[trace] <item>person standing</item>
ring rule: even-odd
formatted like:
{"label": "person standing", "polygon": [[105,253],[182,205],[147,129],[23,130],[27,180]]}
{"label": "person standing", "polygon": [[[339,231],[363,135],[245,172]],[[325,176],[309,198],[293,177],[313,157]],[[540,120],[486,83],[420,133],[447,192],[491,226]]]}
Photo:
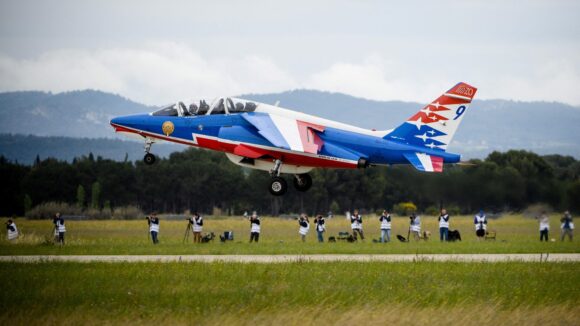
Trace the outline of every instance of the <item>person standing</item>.
{"label": "person standing", "polygon": [[383,210],[382,215],[378,218],[381,223],[380,228],[381,226],[381,233],[380,242],[383,243],[385,242],[385,236],[386,238],[386,242],[390,242],[391,232],[391,217],[387,210]]}
{"label": "person standing", "polygon": [[[420,232],[421,234],[421,221],[420,216],[419,216],[415,214],[417,213],[413,212],[410,217],[410,224],[409,229],[410,233],[412,233],[415,240],[417,241],[421,239]],[[407,240],[410,241],[410,239]]]}
{"label": "person standing", "polygon": [[478,240],[480,240],[485,236],[487,228],[487,219],[485,214],[483,210],[479,210],[481,211],[474,217],[474,222],[476,233],[477,238],[478,236]]}
{"label": "person standing", "polygon": [[159,228],[159,219],[156,214],[157,213],[152,213],[151,216],[147,216],[146,218],[148,221],[149,229],[151,236],[153,244],[158,244],[159,242],[158,238]]}
{"label": "person standing", "polygon": [[317,233],[317,237],[319,242],[324,242],[324,238],[323,236],[326,228],[325,221],[325,217],[324,219],[322,215],[317,215],[317,216],[315,220],[316,229]]}
{"label": "person standing", "polygon": [[192,216],[190,222],[192,226],[193,235],[193,239],[194,243],[201,243],[202,236],[201,235],[203,228],[203,218],[200,214],[196,213]]}
{"label": "person standing", "polygon": [[9,240],[13,240],[17,239],[19,235],[18,230],[15,223],[14,223],[12,219],[10,219],[6,222],[7,232],[7,239]]}
{"label": "person standing", "polygon": [[53,221],[55,232],[55,239],[56,237],[58,243],[62,245],[66,244],[65,243],[65,234],[66,230],[64,218],[62,218],[60,213],[58,211],[53,219]]}
{"label": "person standing", "polygon": [[251,230],[250,243],[254,241],[257,242],[259,241],[259,237],[261,229],[261,226],[260,219],[256,212],[254,211],[250,217],[249,220],[251,224]]}
{"label": "person standing", "polygon": [[574,226],[572,217],[569,211],[565,211],[564,215],[561,219],[560,221],[562,222],[561,227],[562,231],[561,232],[561,241],[564,241],[566,235],[568,235],[570,241],[574,240],[573,239],[573,232]]}
{"label": "person standing", "polygon": [[549,231],[550,225],[549,218],[545,211],[543,211],[541,215],[535,218],[539,220],[540,241],[542,241],[545,239],[546,242],[549,241]]}
{"label": "person standing", "polygon": [[306,238],[307,233],[308,234],[310,227],[310,226],[307,214],[302,213],[299,219],[299,233],[301,236],[302,243],[303,242],[305,242]]}
{"label": "person standing", "polygon": [[450,217],[447,213],[446,209],[442,209],[440,215],[438,219],[439,221],[440,237],[440,241],[448,241],[449,225],[449,221]]}
{"label": "person standing", "polygon": [[358,209],[355,209],[351,215],[350,217],[351,223],[351,228],[353,232],[354,239],[356,242],[357,238],[357,233],[360,234],[361,240],[364,240],[364,235],[362,227],[362,217],[359,213]]}

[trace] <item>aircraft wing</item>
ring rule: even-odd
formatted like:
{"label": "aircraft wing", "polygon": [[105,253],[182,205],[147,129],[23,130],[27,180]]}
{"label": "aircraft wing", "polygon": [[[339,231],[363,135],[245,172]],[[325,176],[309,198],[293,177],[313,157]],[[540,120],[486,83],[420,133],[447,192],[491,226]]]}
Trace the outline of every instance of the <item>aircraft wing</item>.
{"label": "aircraft wing", "polygon": [[319,152],[324,143],[316,133],[324,131],[324,126],[317,125],[295,119],[290,117],[275,115],[264,113],[245,113],[241,116],[256,128],[261,136],[262,136],[276,147],[284,149],[315,154]]}

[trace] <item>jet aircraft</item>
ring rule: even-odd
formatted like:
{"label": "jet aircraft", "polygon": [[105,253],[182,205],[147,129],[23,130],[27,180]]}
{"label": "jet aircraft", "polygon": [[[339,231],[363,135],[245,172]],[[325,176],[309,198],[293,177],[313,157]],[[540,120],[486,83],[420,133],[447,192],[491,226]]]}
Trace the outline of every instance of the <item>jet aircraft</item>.
{"label": "jet aircraft", "polygon": [[[458,83],[394,129],[388,130],[369,130],[264,103],[231,97],[218,98],[211,101],[199,100],[171,104],[151,113],[117,117],[109,121],[115,131],[137,137],[145,142],[144,162],[152,165],[156,158],[150,151],[153,143],[167,141],[224,152],[230,161],[244,167],[268,171],[272,177],[269,187],[269,192],[276,196],[283,195],[288,189],[287,183],[281,174],[294,174],[293,183],[297,191],[307,191],[312,185],[312,179],[308,173],[315,168],[366,168],[370,166],[400,164],[411,164],[418,170],[428,172],[442,172],[444,163],[458,163],[461,155],[445,152],[476,93],[476,88],[465,83]],[[354,114],[365,114],[362,108],[352,108]]]}

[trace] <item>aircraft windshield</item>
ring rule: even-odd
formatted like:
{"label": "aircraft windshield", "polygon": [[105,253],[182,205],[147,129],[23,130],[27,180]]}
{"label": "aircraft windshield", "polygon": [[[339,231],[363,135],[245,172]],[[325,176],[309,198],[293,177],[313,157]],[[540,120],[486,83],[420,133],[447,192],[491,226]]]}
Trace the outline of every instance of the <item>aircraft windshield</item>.
{"label": "aircraft windshield", "polygon": [[206,100],[192,101],[187,105],[183,102],[179,102],[175,104],[169,105],[151,114],[155,116],[197,116],[209,114],[211,115],[226,114],[235,114],[247,112],[254,112],[258,106],[255,102],[232,98],[219,98],[216,100],[212,101],[210,106]]}

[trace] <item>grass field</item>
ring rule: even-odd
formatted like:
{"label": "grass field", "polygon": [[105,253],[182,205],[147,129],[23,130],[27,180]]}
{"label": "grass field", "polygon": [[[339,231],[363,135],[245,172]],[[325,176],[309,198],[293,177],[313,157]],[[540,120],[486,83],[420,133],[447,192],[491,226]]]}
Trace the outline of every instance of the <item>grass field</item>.
{"label": "grass field", "polygon": [[[204,232],[212,231],[218,234],[228,230],[234,230],[235,241],[222,244],[218,239],[212,243],[204,244],[183,243],[186,221],[171,221],[161,220],[160,244],[155,246],[150,243],[148,236],[148,228],[145,220],[131,221],[67,221],[66,245],[62,247],[49,244],[45,239],[51,239],[52,225],[50,221],[31,221],[23,219],[16,219],[17,226],[24,234],[23,238],[14,243],[0,240],[0,255],[60,254],[234,254],[389,254],[484,253],[580,253],[580,242],[559,242],[559,224],[555,217],[552,218],[551,232],[550,236],[558,241],[545,243],[539,242],[538,223],[532,219],[526,219],[519,215],[513,215],[490,221],[489,229],[497,231],[497,240],[480,242],[475,238],[472,218],[468,216],[451,218],[451,228],[460,230],[464,241],[453,243],[440,243],[438,239],[438,225],[435,217],[422,217],[423,229],[432,232],[432,239],[428,241],[402,243],[396,240],[386,244],[373,243],[371,239],[378,239],[380,232],[377,217],[368,217],[364,219],[364,230],[367,240],[356,243],[317,243],[313,226],[305,244],[300,241],[297,222],[292,220],[273,218],[263,218],[259,244],[249,244],[249,222],[240,217],[230,218],[205,218]],[[350,224],[345,218],[335,218],[327,221],[327,231],[324,238],[335,235],[340,231],[350,231]],[[392,235],[401,234],[407,236],[408,218],[394,218]]]}
{"label": "grass field", "polygon": [[387,324],[476,324],[577,325],[580,318],[580,263],[439,263],[417,262],[413,263],[288,263],[284,264],[180,263],[56,263],[22,264],[0,263],[0,277],[4,280],[0,298],[2,305],[0,324],[101,324],[105,323],[186,324],[256,324],[293,325],[359,323]]}

